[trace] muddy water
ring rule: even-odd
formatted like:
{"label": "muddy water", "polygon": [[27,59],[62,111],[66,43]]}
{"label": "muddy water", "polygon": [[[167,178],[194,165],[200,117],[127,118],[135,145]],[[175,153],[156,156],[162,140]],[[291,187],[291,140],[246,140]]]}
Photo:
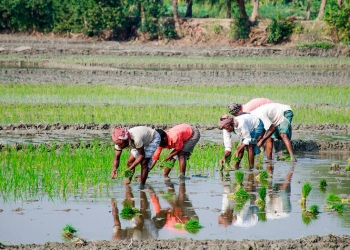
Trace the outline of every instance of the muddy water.
{"label": "muddy water", "polygon": [[[0,241],[5,244],[34,243],[43,243],[49,241],[55,241],[62,242],[60,232],[65,225],[71,223],[78,231],[78,235],[88,240],[105,239],[149,239],[153,238],[166,239],[174,238],[213,239],[285,239],[290,238],[294,239],[309,235],[327,235],[331,233],[338,235],[348,234],[350,227],[350,214],[349,209],[340,215],[324,211],[325,201],[327,194],[332,192],[339,195],[348,196],[350,189],[349,175],[342,175],[328,172],[332,162],[338,162],[342,165],[347,159],[345,155],[331,154],[304,154],[299,156],[297,164],[293,166],[286,162],[275,162],[271,165],[264,164],[264,169],[269,169],[273,173],[266,200],[267,204],[264,213],[254,205],[259,187],[255,177],[258,173],[257,169],[253,173],[245,172],[244,186],[250,193],[252,198],[243,207],[240,211],[232,200],[227,200],[227,193],[233,192],[233,186],[235,179],[233,170],[225,173],[223,178],[218,171],[189,172],[190,179],[180,183],[175,172],[170,180],[164,180],[161,176],[161,170],[152,171],[147,183],[149,188],[145,191],[139,191],[137,182],[132,183],[130,188],[125,188],[120,180],[116,181],[114,186],[109,190],[105,190],[102,197],[94,197],[93,193],[82,196],[69,197],[67,201],[57,200],[49,200],[44,194],[29,201],[11,201],[5,202],[0,198]],[[301,198],[302,184],[309,180],[313,187],[307,202],[307,207],[313,204],[318,205],[322,213],[309,223],[303,221],[301,210],[298,202]],[[203,228],[196,234],[173,228],[174,223],[188,220],[190,218],[198,219]],[[126,199],[141,211],[141,215],[132,221],[123,220],[119,215]],[[328,186],[325,193],[321,192],[317,186],[319,182],[323,178],[327,179]]]}

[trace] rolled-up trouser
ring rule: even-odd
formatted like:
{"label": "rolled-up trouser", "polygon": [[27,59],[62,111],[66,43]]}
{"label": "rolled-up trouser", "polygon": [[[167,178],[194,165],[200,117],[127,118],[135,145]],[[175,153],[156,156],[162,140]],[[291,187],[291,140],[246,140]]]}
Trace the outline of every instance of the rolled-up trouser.
{"label": "rolled-up trouser", "polygon": [[293,112],[292,110],[288,110],[284,112],[284,117],[281,123],[277,126],[276,125],[276,129],[274,132],[271,137],[272,138],[280,140],[281,139],[280,134],[282,133],[287,135],[290,141],[292,137],[292,129],[291,124],[293,117]]}
{"label": "rolled-up trouser", "polygon": [[[160,143],[161,139],[161,138],[158,132],[156,131],[153,139],[145,148],[144,146],[145,158],[152,158],[154,154]],[[138,153],[137,149],[132,149],[130,153],[134,156],[135,160],[139,155],[139,151]],[[148,168],[150,168],[152,161],[151,159],[148,164]]]}
{"label": "rolled-up trouser", "polygon": [[191,137],[185,142],[184,143],[182,150],[182,151],[186,153],[186,158],[187,160],[192,153],[196,144],[197,144],[200,139],[200,133],[198,129],[196,127],[192,126],[191,127],[193,132]]}
{"label": "rolled-up trouser", "polygon": [[263,123],[259,118],[259,123],[257,127],[252,130],[250,134],[251,138],[250,144],[254,145],[253,148],[254,155],[256,155],[260,153],[261,151],[257,145],[257,140],[260,135],[263,132],[264,128]]}

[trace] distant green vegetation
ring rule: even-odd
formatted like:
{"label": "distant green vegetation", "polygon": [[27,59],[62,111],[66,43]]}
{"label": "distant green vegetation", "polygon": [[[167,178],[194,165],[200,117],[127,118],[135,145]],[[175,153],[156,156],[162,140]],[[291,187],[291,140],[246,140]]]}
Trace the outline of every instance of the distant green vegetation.
{"label": "distant green vegetation", "polygon": [[348,117],[350,117],[349,100],[346,93],[350,93],[350,86],[257,86],[253,85],[243,86],[217,86],[171,85],[123,86],[108,84],[89,85],[85,84],[64,85],[60,84],[34,85],[19,84],[0,84],[0,99],[2,103],[0,107],[0,124],[19,123],[88,123],[92,122],[101,123],[150,123],[164,124],[184,122],[216,125],[218,117],[227,112],[227,102],[234,101],[244,103],[258,96],[266,97],[278,102],[290,105],[294,112],[293,123],[312,124],[334,123],[339,124],[348,124]]}

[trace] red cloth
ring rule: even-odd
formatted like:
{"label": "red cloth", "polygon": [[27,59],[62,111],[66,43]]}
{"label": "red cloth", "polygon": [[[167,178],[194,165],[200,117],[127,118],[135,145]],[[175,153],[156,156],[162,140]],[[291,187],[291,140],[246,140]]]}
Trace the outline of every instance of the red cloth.
{"label": "red cloth", "polygon": [[273,103],[275,103],[274,102],[267,98],[256,98],[254,99],[253,99],[247,103],[242,105],[242,112],[246,112],[248,113],[261,106],[266,104]]}
{"label": "red cloth", "polygon": [[[184,142],[185,142],[192,136],[193,132],[192,128],[190,125],[186,124],[179,124],[170,129],[166,131],[168,141],[168,145],[163,148],[174,149],[180,151],[182,150]],[[158,160],[162,150],[162,147],[158,147],[154,154],[152,158],[154,160]]]}

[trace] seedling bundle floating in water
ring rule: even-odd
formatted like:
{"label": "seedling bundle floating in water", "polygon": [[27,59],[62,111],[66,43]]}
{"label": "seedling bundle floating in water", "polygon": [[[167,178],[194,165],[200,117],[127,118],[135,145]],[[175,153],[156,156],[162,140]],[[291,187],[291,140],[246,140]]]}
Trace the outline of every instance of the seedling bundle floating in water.
{"label": "seedling bundle floating in water", "polygon": [[202,227],[204,226],[200,225],[199,221],[194,219],[190,219],[190,220],[185,223],[186,224],[179,223],[175,224],[174,227],[175,228],[180,230],[184,228],[186,231],[192,234],[197,234]]}
{"label": "seedling bundle floating in water", "polygon": [[76,232],[77,234],[78,230],[74,228],[71,224],[66,224],[64,228],[62,229],[61,236],[66,240],[70,240],[74,238],[75,236],[76,238]]}
{"label": "seedling bundle floating in water", "polygon": [[142,215],[141,214],[138,209],[137,209],[133,207],[128,203],[125,202],[123,205],[124,205],[124,208],[121,210],[120,215],[123,219],[127,220],[131,220],[134,216],[138,215]]}
{"label": "seedling bundle floating in water", "polygon": [[302,198],[299,202],[299,203],[301,206],[303,210],[305,210],[306,204],[306,199],[310,193],[312,189],[311,183],[307,182],[303,185],[302,190]]}
{"label": "seedling bundle floating in water", "polygon": [[335,193],[331,193],[327,196],[326,200],[327,202],[332,203],[350,203],[350,199],[343,198],[339,196],[334,194]]}
{"label": "seedling bundle floating in water", "polygon": [[244,176],[244,172],[242,171],[236,171],[235,174],[236,182],[237,186],[242,187],[243,185]]}
{"label": "seedling bundle floating in water", "polygon": [[266,170],[263,170],[260,174],[256,176],[256,180],[262,184],[260,185],[266,185],[268,184],[268,180],[270,176],[269,175]]}
{"label": "seedling bundle floating in water", "polygon": [[256,204],[260,210],[264,210],[265,208],[265,206],[266,202],[265,203],[266,195],[267,192],[265,191],[267,190],[266,186],[262,186],[259,191],[259,198],[256,200]]}

